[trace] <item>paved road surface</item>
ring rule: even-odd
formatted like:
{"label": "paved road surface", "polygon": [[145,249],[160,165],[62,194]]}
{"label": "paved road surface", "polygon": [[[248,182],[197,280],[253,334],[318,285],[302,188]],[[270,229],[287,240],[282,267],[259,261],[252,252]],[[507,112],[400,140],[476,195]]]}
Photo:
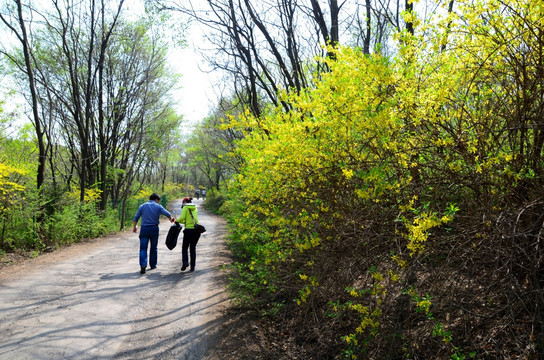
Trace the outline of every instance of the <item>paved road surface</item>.
{"label": "paved road surface", "polygon": [[[138,263],[139,241],[137,235],[127,231],[88,243],[74,245],[65,250],[42,256],[0,275],[0,359],[204,359],[209,344],[215,341],[215,331],[223,320],[222,313],[228,302],[225,289],[223,265],[229,262],[228,251],[225,242],[225,226],[221,218],[205,213],[200,201],[196,201],[199,211],[199,222],[205,225],[208,231],[202,235],[197,247],[197,264],[195,272],[181,272],[181,233],[178,245],[172,252],[163,243],[170,225],[166,218],[162,217],[160,228],[158,267],[140,276]],[[179,217],[181,201],[168,205]]]}

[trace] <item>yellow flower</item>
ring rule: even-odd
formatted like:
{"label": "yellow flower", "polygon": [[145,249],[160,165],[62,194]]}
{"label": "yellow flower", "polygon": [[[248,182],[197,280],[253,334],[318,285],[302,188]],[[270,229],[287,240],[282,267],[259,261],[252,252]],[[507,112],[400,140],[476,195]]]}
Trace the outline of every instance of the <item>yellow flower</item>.
{"label": "yellow flower", "polygon": [[353,171],[348,169],[342,169],[342,171],[344,175],[347,179],[351,179],[353,176]]}

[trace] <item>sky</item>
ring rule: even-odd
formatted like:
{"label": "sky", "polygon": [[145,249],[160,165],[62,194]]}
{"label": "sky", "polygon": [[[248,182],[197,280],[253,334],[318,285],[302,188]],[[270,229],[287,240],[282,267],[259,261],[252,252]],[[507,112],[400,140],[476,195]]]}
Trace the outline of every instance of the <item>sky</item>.
{"label": "sky", "polygon": [[182,75],[181,80],[181,89],[175,92],[174,99],[177,100],[177,110],[184,116],[184,120],[190,124],[197,123],[209,114],[216,102],[216,95],[213,85],[213,75],[202,70],[206,68],[205,61],[197,50],[199,50],[199,44],[203,43],[202,29],[196,22],[189,28],[188,45],[185,49],[176,49],[172,51],[169,56],[169,61],[176,71]]}

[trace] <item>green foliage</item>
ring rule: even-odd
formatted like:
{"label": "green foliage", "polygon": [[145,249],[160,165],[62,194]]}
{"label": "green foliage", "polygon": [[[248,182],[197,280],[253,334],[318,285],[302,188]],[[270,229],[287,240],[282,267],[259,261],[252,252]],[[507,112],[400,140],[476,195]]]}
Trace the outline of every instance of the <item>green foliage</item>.
{"label": "green foliage", "polygon": [[220,190],[215,189],[211,189],[207,192],[206,196],[206,200],[205,205],[206,209],[213,212],[217,214],[221,213],[220,209],[221,209],[224,204],[226,200],[226,198]]}
{"label": "green foliage", "polygon": [[33,153],[35,146],[31,140],[4,139],[1,143],[0,164],[0,247],[1,251],[31,251],[38,254],[46,249],[57,248],[87,239],[101,236],[119,229],[119,214],[118,209],[109,208],[104,212],[98,211],[98,203],[100,199],[100,193],[97,188],[85,189],[85,202],[79,203],[79,191],[75,188],[70,192],[60,193],[50,186],[45,187],[40,193],[35,187],[36,169],[34,163],[35,157],[27,155]]}
{"label": "green foliage", "polygon": [[168,199],[177,199],[185,197],[187,192],[184,185],[182,184],[176,184],[169,182],[168,181],[165,185],[164,190],[164,195],[162,195]]}
{"label": "green foliage", "polygon": [[[44,205],[43,198],[36,190],[28,187],[25,193],[25,197],[16,202],[12,201],[0,218],[2,229],[2,240],[0,248],[6,251],[20,250],[41,252],[47,248],[57,248],[87,239],[101,236],[119,229],[118,211],[110,208],[104,214],[97,210],[97,200],[82,203],[71,201],[69,195],[65,198],[50,198]],[[46,211],[48,215],[40,226],[38,219]],[[88,193],[94,193],[91,189]],[[45,231],[41,231],[42,226]]]}
{"label": "green foliage", "polygon": [[49,241],[57,248],[87,239],[99,237],[112,232],[118,230],[118,226],[117,212],[113,210],[108,210],[106,214],[101,214],[97,211],[95,203],[77,203],[73,205],[68,202],[52,216],[48,224]]}
{"label": "green foliage", "polygon": [[223,127],[223,118],[230,114],[235,114],[240,111],[239,106],[228,101],[228,99],[222,99],[217,107],[212,114],[204,119],[201,124],[196,125],[185,145],[185,155],[183,160],[187,165],[186,174],[194,179],[195,184],[199,187],[203,186],[209,190],[219,190],[220,183],[230,178],[237,171],[237,159],[229,156],[229,152],[233,149],[235,140],[240,138],[240,132],[232,129]]}
{"label": "green foliage", "polygon": [[[0,135],[0,139],[2,139],[5,135],[6,131],[9,127],[13,119],[12,119],[6,114],[5,109],[5,101],[2,99],[0,99],[0,130],[2,135]],[[0,62],[0,75],[2,72],[1,73],[2,67],[1,69],[2,64]]]}
{"label": "green foliage", "polygon": [[[161,193],[165,207],[167,200],[181,197],[184,191],[176,178],[181,151],[178,144],[181,116],[174,111],[174,101],[170,94],[181,78],[167,65],[168,45],[184,46],[187,24],[158,13],[147,13],[138,19],[126,18],[120,8],[110,8],[106,3],[90,6],[84,1],[73,4],[58,4],[58,9],[24,7],[23,19],[19,19],[14,7],[5,7],[4,22],[16,24],[11,30],[26,27],[33,73],[27,75],[20,41],[6,44],[0,64],[2,73],[8,81],[1,83],[17,88],[17,95],[30,100],[30,85],[36,93],[38,118],[26,113],[31,121],[22,125],[17,133],[9,127],[23,122],[21,114],[4,112],[4,100],[0,101],[0,251],[28,251],[38,254],[43,250],[56,248],[89,238],[101,236],[119,228],[132,218],[147,191]],[[84,17],[89,26],[81,28],[77,25]]]}
{"label": "green foliage", "polygon": [[444,342],[447,343],[451,342],[452,338],[451,336],[451,332],[445,330],[444,327],[445,326],[440,323],[436,323],[432,333],[433,336],[436,336],[441,337]]}
{"label": "green foliage", "polygon": [[[532,36],[543,33],[542,9],[536,0],[517,1],[511,6],[497,0],[479,2],[461,1],[460,12],[434,25],[425,25],[417,35],[399,34],[402,43],[396,58],[389,59],[376,54],[369,56],[348,48],[327,49],[336,56],[321,60],[331,69],[310,88],[295,94],[280,93],[280,98],[294,110],[288,112],[279,107],[258,118],[247,112],[230,117],[227,127],[243,134],[232,153],[232,159],[242,159],[239,172],[228,185],[223,208],[231,225],[231,245],[237,259],[233,289],[248,302],[267,303],[285,300],[302,308],[301,312],[311,311],[323,304],[345,304],[336,316],[325,316],[331,321],[344,320],[343,344],[348,347],[336,350],[355,358],[374,350],[370,358],[382,358],[384,343],[372,350],[371,342],[388,341],[388,333],[406,324],[394,324],[393,311],[402,290],[415,305],[401,308],[417,320],[410,325],[424,328],[425,338],[417,338],[406,328],[401,338],[410,337],[408,344],[393,342],[399,353],[423,353],[432,343],[436,355],[461,358],[462,354],[451,342],[470,343],[474,338],[459,339],[443,302],[453,306],[455,295],[439,290],[456,283],[456,291],[463,292],[463,282],[472,284],[475,271],[470,269],[494,254],[494,264],[477,272],[487,284],[487,271],[495,271],[504,263],[532,264],[539,261],[528,244],[540,241],[540,213],[528,218],[527,231],[507,245],[501,240],[512,222],[521,225],[520,217],[526,209],[539,203],[544,171],[542,160],[544,132],[537,122],[543,115],[541,79],[542,37]],[[536,268],[519,264],[519,273],[494,294],[494,298],[530,283],[535,292],[539,285],[529,280],[538,275]],[[519,307],[509,307],[531,319],[541,318],[540,306]],[[380,264],[366,274],[362,269],[371,262]],[[450,51],[442,51],[446,31]],[[417,14],[404,14],[417,24]],[[510,300],[502,299],[503,306],[512,306]],[[337,290],[348,288],[350,297]],[[466,230],[466,223],[479,230]],[[514,80],[523,75],[528,82]],[[476,292],[488,286],[470,288]],[[493,279],[504,278],[496,272]],[[496,238],[487,237],[494,230]]]}

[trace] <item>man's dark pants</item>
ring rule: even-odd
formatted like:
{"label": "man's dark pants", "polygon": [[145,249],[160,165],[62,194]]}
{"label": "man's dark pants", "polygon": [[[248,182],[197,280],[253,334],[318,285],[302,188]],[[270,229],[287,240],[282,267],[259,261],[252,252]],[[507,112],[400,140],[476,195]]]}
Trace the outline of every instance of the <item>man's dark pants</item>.
{"label": "man's dark pants", "polygon": [[150,243],[149,258],[149,264],[151,268],[155,268],[157,265],[157,249],[159,233],[159,226],[142,226],[140,230],[139,239],[140,237],[140,254],[139,258],[140,266],[146,268],[148,260],[147,257],[148,246]]}

